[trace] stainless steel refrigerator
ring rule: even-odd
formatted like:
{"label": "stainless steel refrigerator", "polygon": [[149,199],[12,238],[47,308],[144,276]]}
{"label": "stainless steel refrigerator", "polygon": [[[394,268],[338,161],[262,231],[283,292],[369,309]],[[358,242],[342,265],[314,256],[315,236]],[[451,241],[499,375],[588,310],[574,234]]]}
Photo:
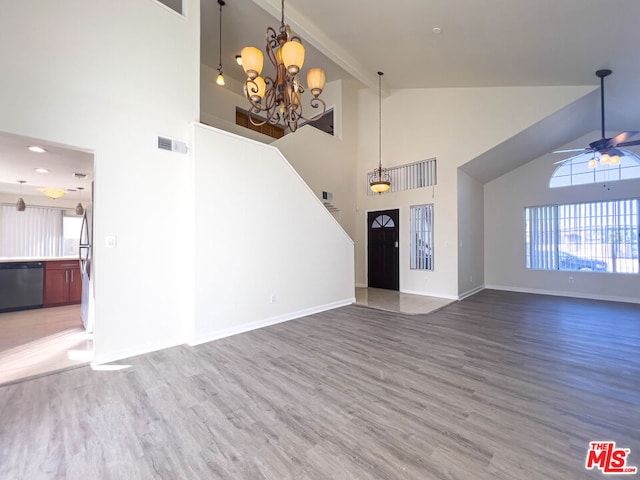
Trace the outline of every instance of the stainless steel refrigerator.
{"label": "stainless steel refrigerator", "polygon": [[92,334],[94,326],[94,303],[92,269],[93,211],[93,202],[84,209],[83,219],[80,236],[79,249],[80,270],[82,278],[81,317],[86,331]]}

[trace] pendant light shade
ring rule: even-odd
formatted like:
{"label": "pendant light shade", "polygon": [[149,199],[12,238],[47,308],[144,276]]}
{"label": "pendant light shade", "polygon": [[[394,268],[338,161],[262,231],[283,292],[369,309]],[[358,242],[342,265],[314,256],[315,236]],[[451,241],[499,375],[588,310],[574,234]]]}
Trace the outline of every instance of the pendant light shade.
{"label": "pendant light shade", "polygon": [[84,213],[84,208],[82,204],[81,203],[81,192],[83,189],[83,187],[77,187],[79,194],[79,202],[75,209],[75,213],[78,215],[83,215]]}
{"label": "pendant light shade", "polygon": [[304,63],[305,53],[304,46],[300,42],[291,40],[287,42],[281,47],[282,59],[285,66],[291,75],[297,74],[301,69]]}
{"label": "pendant light shade", "polygon": [[25,211],[26,207],[26,205],[22,197],[22,185],[27,182],[23,180],[17,180],[20,185],[20,197],[17,202],[16,205],[16,210],[20,212],[21,212]]}
{"label": "pendant light shade", "polygon": [[250,80],[253,80],[261,74],[263,69],[264,57],[263,53],[258,49],[254,47],[244,47],[241,52],[242,65],[245,72]]}
{"label": "pendant light shade", "polygon": [[307,84],[312,93],[314,97],[318,97],[322,92],[324,88],[326,81],[326,75],[323,69],[319,68],[313,68],[308,71],[307,76]]}

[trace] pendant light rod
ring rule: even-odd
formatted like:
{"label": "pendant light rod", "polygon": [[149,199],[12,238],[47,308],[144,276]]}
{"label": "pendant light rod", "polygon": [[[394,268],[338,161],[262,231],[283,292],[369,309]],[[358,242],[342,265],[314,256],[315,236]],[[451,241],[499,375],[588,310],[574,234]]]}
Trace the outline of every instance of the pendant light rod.
{"label": "pendant light rod", "polygon": [[226,4],[224,0],[217,0],[219,7],[219,65],[217,69],[219,73],[216,82],[218,85],[223,86],[225,83],[223,74],[222,59],[222,7]]}
{"label": "pendant light rod", "polygon": [[377,74],[378,74],[379,86],[379,176],[380,178],[382,168],[381,163],[381,134],[382,128],[381,130],[382,125],[381,118],[381,81],[382,75],[385,73],[378,71]]}
{"label": "pendant light rod", "polygon": [[381,79],[384,72],[378,72],[378,85],[379,89],[378,94],[379,119],[378,124],[378,149],[379,159],[378,168],[374,169],[374,173],[369,176],[370,184],[370,189],[375,193],[380,194],[386,192],[390,189],[391,179],[387,170],[382,168],[381,155],[381,135],[382,137],[381,102],[382,95],[381,88]]}

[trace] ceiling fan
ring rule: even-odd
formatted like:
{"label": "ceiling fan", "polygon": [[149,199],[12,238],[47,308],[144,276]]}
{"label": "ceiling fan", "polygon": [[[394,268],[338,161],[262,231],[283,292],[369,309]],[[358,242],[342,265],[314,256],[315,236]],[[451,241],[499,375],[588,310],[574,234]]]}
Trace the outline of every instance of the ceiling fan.
{"label": "ceiling fan", "polygon": [[622,147],[636,145],[640,145],[640,140],[630,141],[625,141],[629,138],[637,134],[639,131],[629,131],[623,132],[614,137],[610,138],[605,138],[605,116],[604,93],[604,78],[610,75],[613,71],[606,69],[596,70],[596,76],[600,77],[601,87],[601,130],[602,138],[591,143],[587,148],[577,149],[557,150],[552,153],[558,153],[581,152],[580,154],[554,163],[555,164],[561,164],[572,160],[589,153],[593,153],[593,157],[589,162],[589,167],[594,168],[597,166],[596,156],[598,156],[601,163],[620,164],[620,157],[628,153],[617,147]]}

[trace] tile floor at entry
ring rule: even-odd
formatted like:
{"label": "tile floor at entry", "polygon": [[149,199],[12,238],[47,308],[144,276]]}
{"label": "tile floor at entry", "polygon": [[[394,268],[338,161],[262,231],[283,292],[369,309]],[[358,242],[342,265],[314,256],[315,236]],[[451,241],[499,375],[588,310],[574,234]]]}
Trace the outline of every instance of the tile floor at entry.
{"label": "tile floor at entry", "polygon": [[397,291],[373,288],[356,288],[356,300],[355,304],[392,312],[408,314],[424,314],[432,312],[441,308],[453,302],[453,300],[436,297],[410,294],[402,293]]}

